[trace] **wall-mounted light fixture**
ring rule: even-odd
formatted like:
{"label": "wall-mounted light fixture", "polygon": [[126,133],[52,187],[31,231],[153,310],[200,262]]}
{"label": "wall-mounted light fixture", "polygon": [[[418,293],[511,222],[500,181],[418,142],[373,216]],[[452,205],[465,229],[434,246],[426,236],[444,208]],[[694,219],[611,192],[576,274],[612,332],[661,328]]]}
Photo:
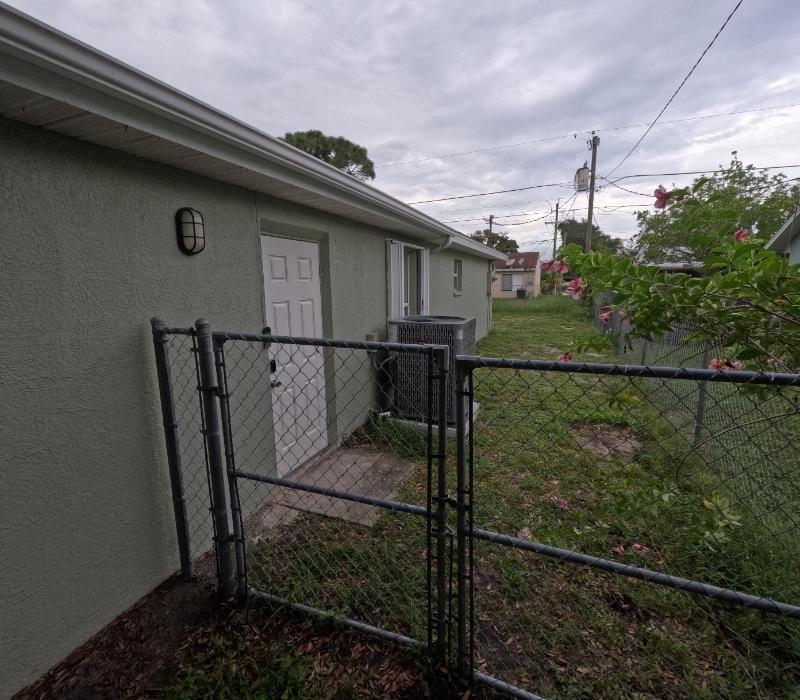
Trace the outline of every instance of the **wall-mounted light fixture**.
{"label": "wall-mounted light fixture", "polygon": [[205,247],[205,238],[203,218],[201,212],[191,208],[181,208],[176,213],[175,218],[179,248],[187,255],[194,255],[203,251]]}

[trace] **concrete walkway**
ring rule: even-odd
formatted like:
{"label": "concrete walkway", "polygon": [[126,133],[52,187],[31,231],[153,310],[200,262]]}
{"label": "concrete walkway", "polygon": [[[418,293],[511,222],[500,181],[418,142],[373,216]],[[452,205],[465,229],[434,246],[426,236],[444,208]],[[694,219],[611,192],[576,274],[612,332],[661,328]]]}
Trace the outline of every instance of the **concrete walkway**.
{"label": "concrete walkway", "polygon": [[[416,464],[402,459],[395,454],[369,446],[357,446],[325,450],[284,478],[290,480],[340,491],[383,499],[396,500],[401,486],[413,473]],[[247,519],[246,532],[251,539],[269,535],[269,531],[278,526],[286,526],[301,512],[309,512],[355,523],[369,527],[373,525],[383,509],[359,503],[285,487],[278,487],[259,510]]]}

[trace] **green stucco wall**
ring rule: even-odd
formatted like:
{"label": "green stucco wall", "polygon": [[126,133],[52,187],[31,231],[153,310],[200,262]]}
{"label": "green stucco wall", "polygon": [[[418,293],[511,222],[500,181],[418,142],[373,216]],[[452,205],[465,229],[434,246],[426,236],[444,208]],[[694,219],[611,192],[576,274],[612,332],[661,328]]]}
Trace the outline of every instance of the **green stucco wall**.
{"label": "green stucco wall", "polygon": [[789,259],[791,264],[800,264],[800,234],[791,240],[789,250]]}
{"label": "green stucco wall", "polygon": [[[386,333],[386,234],[365,226],[0,118],[0,366],[3,487],[0,491],[0,560],[4,569],[0,594],[0,697],[6,696],[37,677],[173,572],[178,565],[149,321],[156,314],[174,326],[187,326],[200,316],[209,318],[216,329],[259,331],[263,325],[263,291],[258,231],[320,240],[325,335],[362,339],[367,332]],[[487,331],[486,260],[445,250],[431,256],[431,313],[476,315],[479,337]],[[202,210],[207,228],[207,249],[199,256],[185,257],[176,246],[173,215],[183,205]],[[352,379],[368,387],[346,407],[341,397],[339,435],[355,422],[373,397],[367,364]],[[452,258],[464,260],[464,293],[452,296]],[[187,491],[205,509],[203,478],[187,482]],[[184,461],[202,466],[198,453]],[[195,401],[191,392],[183,400],[187,408]]]}
{"label": "green stucco wall", "polygon": [[[32,680],[168,576],[176,568],[175,541],[148,319],[156,313],[174,325],[190,325],[200,314],[238,328],[258,328],[263,317],[253,194],[1,119],[0,124],[0,231],[3,235],[0,262],[0,364],[3,486],[0,490],[0,555],[4,579],[0,591],[0,697]],[[203,211],[209,232],[206,252],[191,259],[177,251],[173,214],[180,206],[193,206]]]}
{"label": "green stucco wall", "polygon": [[[476,339],[480,339],[488,333],[491,298],[487,293],[489,261],[450,249],[431,255],[431,314],[439,315],[476,316]],[[455,293],[453,283],[454,259],[462,259],[462,293]]]}

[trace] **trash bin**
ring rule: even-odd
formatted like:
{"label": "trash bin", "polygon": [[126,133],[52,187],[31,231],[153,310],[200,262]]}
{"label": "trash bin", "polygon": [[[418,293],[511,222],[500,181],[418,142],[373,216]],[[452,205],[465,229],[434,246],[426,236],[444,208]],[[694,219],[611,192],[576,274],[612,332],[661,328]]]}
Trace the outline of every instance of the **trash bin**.
{"label": "trash bin", "polygon": [[525,299],[527,298],[527,294],[525,289],[523,288],[518,288],[516,294],[517,299]]}

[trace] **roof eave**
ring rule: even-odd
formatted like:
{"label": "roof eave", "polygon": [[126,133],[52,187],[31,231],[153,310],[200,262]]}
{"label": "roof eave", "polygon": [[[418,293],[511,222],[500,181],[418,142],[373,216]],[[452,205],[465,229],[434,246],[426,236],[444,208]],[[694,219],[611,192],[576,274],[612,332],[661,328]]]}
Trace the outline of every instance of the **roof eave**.
{"label": "roof eave", "polygon": [[423,239],[433,241],[450,236],[454,247],[488,259],[505,260],[505,255],[479,243],[387,194],[277,139],[119,61],[0,2],[0,58],[0,77],[50,97],[191,147],[335,199],[360,209],[370,210],[413,229]]}
{"label": "roof eave", "polygon": [[782,254],[789,246],[791,242],[791,234],[794,229],[794,224],[797,212],[789,217],[785,223],[781,227],[769,240],[765,245],[765,248]]}

